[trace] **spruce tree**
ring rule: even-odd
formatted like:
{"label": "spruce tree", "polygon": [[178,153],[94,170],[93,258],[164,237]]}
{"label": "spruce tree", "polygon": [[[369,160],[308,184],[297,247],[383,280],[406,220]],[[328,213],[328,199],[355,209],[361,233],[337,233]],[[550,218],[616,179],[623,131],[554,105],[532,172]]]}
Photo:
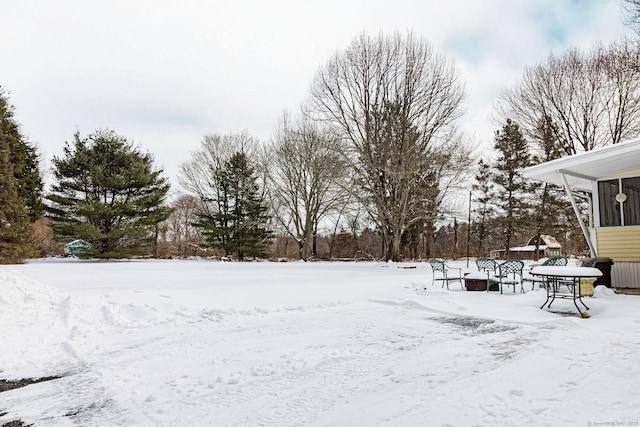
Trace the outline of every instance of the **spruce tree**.
{"label": "spruce tree", "polygon": [[94,249],[86,255],[104,258],[119,258],[149,254],[153,248],[157,224],[169,217],[170,209],[163,204],[169,189],[168,180],[162,176],[162,170],[153,170],[153,156],[141,152],[123,137],[110,130],[100,130],[83,139],[77,132],[72,143],[66,143],[63,157],[53,157],[54,175],[56,181],[47,197],[52,203],[47,209],[55,234],[70,239],[82,239],[92,244]]}
{"label": "spruce tree", "polygon": [[499,214],[499,221],[506,257],[509,258],[509,249],[516,230],[521,228],[527,219],[529,203],[528,199],[532,184],[522,176],[523,169],[531,165],[531,157],[527,144],[517,124],[508,119],[502,130],[496,131],[494,148],[499,154],[494,166],[491,177],[494,185],[491,198]]}
{"label": "spruce tree", "polygon": [[4,138],[0,138],[0,263],[5,264],[22,263],[34,250],[32,239],[33,231],[30,224],[27,210],[24,202],[18,195],[18,183],[14,175],[14,167],[10,159],[10,150],[8,142]]}
{"label": "spruce tree", "polygon": [[10,104],[2,88],[0,86],[0,138],[7,144],[9,160],[13,167],[13,173],[17,183],[16,189],[19,198],[23,200],[31,222],[35,221],[41,216],[43,209],[42,197],[43,193],[43,187],[38,165],[38,155],[34,146],[28,143],[20,131],[20,127],[14,118],[14,109]]}
{"label": "spruce tree", "polygon": [[268,220],[267,209],[259,192],[258,178],[255,170],[249,162],[245,153],[237,152],[214,173],[216,184],[216,198],[212,201],[214,205],[214,213],[200,215],[199,220],[195,225],[203,230],[203,235],[209,246],[221,249],[228,255],[235,254],[241,262],[246,256],[257,257],[264,257],[267,244],[271,242],[272,232],[267,227]]}

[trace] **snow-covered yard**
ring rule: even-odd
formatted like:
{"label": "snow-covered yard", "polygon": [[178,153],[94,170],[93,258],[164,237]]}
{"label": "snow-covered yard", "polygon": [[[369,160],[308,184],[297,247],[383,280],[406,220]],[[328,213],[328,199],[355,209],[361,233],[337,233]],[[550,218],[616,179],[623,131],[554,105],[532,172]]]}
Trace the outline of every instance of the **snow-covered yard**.
{"label": "snow-covered yard", "polygon": [[581,319],[571,301],[555,301],[554,312],[539,309],[545,299],[544,291],[505,294],[463,291],[454,283],[449,291],[431,283],[431,271],[427,264],[335,263],[226,263],[202,260],[166,261],[85,262],[61,259],[32,261],[22,266],[0,266],[0,380],[55,376],[59,378],[0,393],[0,424],[17,418],[36,426],[295,426],[555,426],[640,425],[640,296],[617,295],[598,286],[595,297],[587,300],[592,318]]}

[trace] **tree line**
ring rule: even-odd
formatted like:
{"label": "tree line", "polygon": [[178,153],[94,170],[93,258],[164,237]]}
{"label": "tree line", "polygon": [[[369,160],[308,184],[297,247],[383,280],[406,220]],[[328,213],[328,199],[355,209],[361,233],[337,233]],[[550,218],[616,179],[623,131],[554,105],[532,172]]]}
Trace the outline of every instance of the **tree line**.
{"label": "tree line", "polygon": [[[497,129],[492,150],[486,157],[478,153],[478,144],[459,130],[466,90],[454,62],[435,52],[427,40],[411,33],[373,36],[363,32],[316,71],[308,97],[296,114],[283,113],[269,142],[260,142],[247,132],[205,135],[199,147],[181,167],[178,180],[183,192],[169,201],[169,180],[153,164],[153,156],[112,130],[102,129],[85,136],[76,133],[53,163],[53,185],[44,195],[36,148],[23,136],[6,92],[0,88],[0,262],[11,263],[51,251],[52,239],[62,243],[78,239],[88,243],[83,256],[102,257],[217,255],[242,259],[270,257],[325,258],[358,257],[396,261],[437,256],[487,255],[491,249],[503,249],[544,234],[558,235],[567,249],[578,253],[585,247],[564,193],[554,186],[524,181],[522,172],[527,166],[635,137],[640,129],[640,45],[632,39],[583,51],[571,49],[525,69],[519,82],[503,91],[496,103]],[[637,5],[628,1],[630,25],[635,25]],[[466,207],[474,208],[467,218]]]}

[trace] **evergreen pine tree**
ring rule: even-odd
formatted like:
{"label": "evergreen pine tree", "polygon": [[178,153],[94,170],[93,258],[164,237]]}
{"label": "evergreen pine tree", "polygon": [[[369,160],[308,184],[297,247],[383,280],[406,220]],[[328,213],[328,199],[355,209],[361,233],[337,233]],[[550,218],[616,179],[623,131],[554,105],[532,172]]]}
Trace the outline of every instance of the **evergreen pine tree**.
{"label": "evergreen pine tree", "polygon": [[488,235],[489,221],[494,217],[494,211],[491,205],[491,191],[492,187],[491,178],[491,165],[481,159],[479,162],[479,168],[475,178],[476,183],[472,185],[472,189],[477,193],[476,200],[479,204],[476,212],[479,216],[479,220],[475,226],[478,242],[478,256],[488,256],[488,252],[486,242]]}
{"label": "evergreen pine tree", "polygon": [[153,170],[153,157],[149,154],[143,154],[124,138],[109,130],[100,130],[83,139],[76,133],[72,144],[66,143],[63,158],[53,157],[55,182],[52,188],[52,193],[46,198],[54,203],[46,208],[53,223],[54,232],[59,236],[85,240],[93,245],[94,250],[86,255],[107,258],[117,258],[149,254],[155,242],[156,226],[169,216],[170,209],[163,205],[169,189],[167,179],[161,176],[162,170]]}
{"label": "evergreen pine tree", "polygon": [[43,189],[42,181],[38,166],[38,156],[35,148],[27,142],[21,133],[18,123],[14,120],[13,113],[13,108],[10,104],[2,88],[0,86],[0,137],[7,145],[9,152],[9,161],[13,166],[13,173],[17,183],[16,189],[18,197],[22,199],[26,207],[31,222],[35,221],[41,216],[43,209],[42,197]]}
{"label": "evergreen pine tree", "polygon": [[34,251],[32,240],[33,231],[30,224],[27,211],[24,202],[18,195],[18,185],[14,175],[14,167],[10,160],[10,150],[8,142],[4,138],[0,138],[0,263],[4,264],[21,263]]}
{"label": "evergreen pine tree", "polygon": [[[566,215],[570,208],[569,202],[560,187],[551,184],[532,182],[533,198],[532,202],[531,216],[535,231],[536,249],[534,259],[538,259],[540,240],[542,234],[549,234],[564,233],[566,227],[573,221],[565,221]],[[563,156],[563,150],[557,138],[557,128],[550,117],[546,116],[539,122],[532,140],[534,150],[539,154],[532,157],[532,162],[536,164],[557,159]]]}
{"label": "evergreen pine tree", "polygon": [[245,256],[260,257],[266,256],[264,251],[272,236],[272,232],[267,229],[268,220],[267,209],[259,193],[258,179],[255,170],[250,164],[244,152],[237,152],[215,172],[217,186],[216,190],[215,213],[200,215],[199,221],[196,226],[203,229],[203,235],[210,246],[224,250],[226,255],[236,254],[239,260],[244,260]]}
{"label": "evergreen pine tree", "polygon": [[531,165],[531,157],[527,144],[517,124],[508,119],[502,129],[496,132],[494,148],[498,151],[498,157],[494,165],[491,178],[494,184],[491,198],[500,215],[500,222],[506,258],[508,258],[512,239],[516,229],[520,228],[527,220],[527,214],[529,205],[528,200],[531,184],[523,178],[522,173],[523,169]]}

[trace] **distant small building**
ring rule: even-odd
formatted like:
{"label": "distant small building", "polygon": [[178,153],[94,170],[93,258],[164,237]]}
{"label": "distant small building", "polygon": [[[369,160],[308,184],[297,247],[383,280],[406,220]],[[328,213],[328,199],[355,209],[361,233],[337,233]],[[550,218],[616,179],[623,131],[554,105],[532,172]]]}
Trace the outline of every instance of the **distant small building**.
{"label": "distant small building", "polygon": [[68,243],[64,247],[66,255],[81,256],[93,250],[93,245],[83,240],[78,239]]}
{"label": "distant small building", "polygon": [[[497,259],[503,259],[507,258],[512,259],[531,260],[536,259],[535,255],[536,251],[536,237],[532,237],[528,242],[527,245],[519,247],[511,247],[509,250],[509,256],[506,258],[504,249],[491,251],[491,257]],[[538,259],[543,258],[547,258],[561,255],[561,245],[554,237],[547,235],[542,235],[540,238],[540,244],[538,250]]]}

